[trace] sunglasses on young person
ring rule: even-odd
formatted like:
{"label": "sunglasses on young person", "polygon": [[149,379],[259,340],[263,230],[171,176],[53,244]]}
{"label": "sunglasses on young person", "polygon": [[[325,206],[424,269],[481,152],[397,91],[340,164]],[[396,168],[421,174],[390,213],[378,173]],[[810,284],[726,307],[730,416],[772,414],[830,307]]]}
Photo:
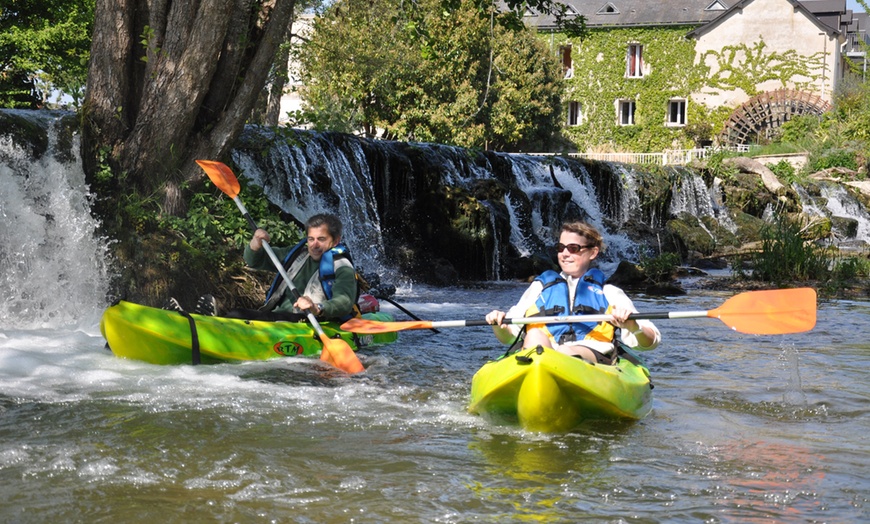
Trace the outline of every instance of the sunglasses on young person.
{"label": "sunglasses on young person", "polygon": [[581,245],[572,243],[568,244],[557,243],[554,247],[557,254],[562,252],[563,250],[567,249],[570,254],[576,254],[580,252],[584,249],[595,247],[592,245]]}

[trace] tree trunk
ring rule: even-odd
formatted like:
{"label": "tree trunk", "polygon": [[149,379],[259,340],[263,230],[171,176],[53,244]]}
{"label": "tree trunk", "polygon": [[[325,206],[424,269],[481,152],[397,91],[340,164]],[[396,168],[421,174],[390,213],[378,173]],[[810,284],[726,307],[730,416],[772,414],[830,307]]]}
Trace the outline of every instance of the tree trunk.
{"label": "tree trunk", "polygon": [[83,123],[82,158],[89,176],[93,176],[102,162],[107,161],[116,174],[125,173],[124,184],[145,194],[162,194],[164,211],[173,215],[183,211],[180,183],[201,178],[203,174],[193,160],[202,158],[215,159],[224,157],[242,130],[262,88],[293,15],[295,0],[192,0],[180,2],[165,0],[96,0],[94,32]]}
{"label": "tree trunk", "polygon": [[[280,118],[280,108],[281,102],[288,79],[289,72],[288,67],[290,49],[289,45],[283,45],[278,50],[273,68],[272,80],[270,84],[264,121],[267,126],[278,126]],[[287,30],[284,36],[283,41],[288,42],[292,36],[291,26],[288,25]]]}

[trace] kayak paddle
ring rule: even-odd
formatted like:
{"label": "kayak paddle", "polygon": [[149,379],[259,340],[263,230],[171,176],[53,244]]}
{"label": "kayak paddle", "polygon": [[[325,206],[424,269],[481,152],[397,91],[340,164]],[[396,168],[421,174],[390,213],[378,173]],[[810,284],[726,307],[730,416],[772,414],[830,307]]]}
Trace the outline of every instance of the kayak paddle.
{"label": "kayak paddle", "polygon": [[[350,374],[361,372],[365,369],[354,352],[347,342],[339,338],[333,339],[327,336],[313,314],[307,310],[307,318],[323,344],[321,359]],[[204,170],[212,182],[224,193],[233,199],[239,209],[247,220],[252,231],[256,231],[258,227],[239,198],[240,186],[237,178],[229,167],[219,161],[196,160],[197,164]],[[298,299],[300,295],[286,271],[267,241],[263,239],[262,244],[277,270],[288,286],[294,298]]]}
{"label": "kayak paddle", "polygon": [[[706,311],[633,313],[629,318],[636,319],[676,319],[706,317],[719,319],[730,328],[742,333],[765,335],[797,333],[811,330],[816,322],[816,291],[811,288],[799,288],[743,292],[730,298],[718,308]],[[361,334],[378,334],[406,330],[477,326],[489,325],[485,320],[417,321],[382,322],[354,317],[340,326],[343,330]],[[613,321],[611,314],[590,315],[524,317],[504,320],[504,324],[539,324]]]}

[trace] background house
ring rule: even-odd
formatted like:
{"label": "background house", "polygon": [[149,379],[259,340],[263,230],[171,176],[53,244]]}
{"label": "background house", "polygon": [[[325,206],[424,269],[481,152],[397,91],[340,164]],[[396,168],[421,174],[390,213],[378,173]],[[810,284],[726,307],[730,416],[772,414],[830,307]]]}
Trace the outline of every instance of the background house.
{"label": "background house", "polygon": [[581,150],[605,143],[616,149],[651,150],[698,145],[714,138],[728,144],[747,143],[766,138],[791,117],[800,114],[819,114],[829,109],[834,96],[847,77],[854,74],[850,64],[858,64],[858,71],[866,71],[862,46],[867,14],[856,15],[846,8],[846,0],[663,0],[657,3],[643,0],[567,0],[570,11],[586,17],[589,37],[581,41],[559,33],[551,16],[529,10],[524,19],[547,38],[562,62],[567,84],[566,133]]}
{"label": "background house", "polygon": [[[830,108],[835,94],[847,84],[866,79],[867,13],[853,13],[842,0],[563,0],[570,14],[585,16],[590,33],[583,41],[560,33],[552,16],[528,8],[524,22],[538,30],[561,62],[566,84],[564,132],[577,151],[597,149],[641,152],[696,147],[717,141],[729,145],[753,143],[770,137],[785,121],[799,114],[820,114]],[[288,85],[281,103],[281,123],[288,123],[288,113],[301,109],[298,69],[291,56]],[[311,29],[312,15],[305,15],[294,21],[293,35],[303,35]]]}

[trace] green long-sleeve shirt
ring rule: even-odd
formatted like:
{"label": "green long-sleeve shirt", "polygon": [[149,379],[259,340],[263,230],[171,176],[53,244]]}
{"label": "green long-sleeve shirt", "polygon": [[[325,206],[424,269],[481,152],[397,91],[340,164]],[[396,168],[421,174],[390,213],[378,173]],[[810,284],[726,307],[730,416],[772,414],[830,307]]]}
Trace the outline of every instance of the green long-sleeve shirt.
{"label": "green long-sleeve shirt", "polygon": [[[321,318],[326,319],[338,319],[353,313],[353,307],[357,294],[357,286],[355,271],[352,267],[342,266],[336,269],[335,280],[332,289],[332,298],[321,303],[323,310]],[[244,254],[244,260],[250,268],[263,270],[276,270],[265,249],[254,251],[246,244]],[[302,294],[308,282],[314,273],[319,270],[319,262],[309,258],[302,266],[296,274],[290,276],[294,286]],[[281,300],[274,310],[292,312],[295,301],[292,291],[287,287]],[[283,260],[293,247],[272,247],[278,259]]]}

